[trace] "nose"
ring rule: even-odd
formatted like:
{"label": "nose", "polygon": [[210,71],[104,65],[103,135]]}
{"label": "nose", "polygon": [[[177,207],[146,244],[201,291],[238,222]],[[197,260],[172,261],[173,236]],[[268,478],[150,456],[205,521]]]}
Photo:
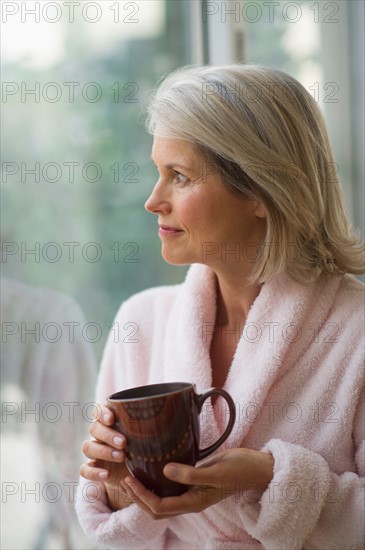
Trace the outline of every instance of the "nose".
{"label": "nose", "polygon": [[162,187],[158,181],[153,189],[151,194],[145,203],[144,208],[149,212],[157,214],[161,213],[167,213],[171,210],[171,206],[167,199],[164,195]]}

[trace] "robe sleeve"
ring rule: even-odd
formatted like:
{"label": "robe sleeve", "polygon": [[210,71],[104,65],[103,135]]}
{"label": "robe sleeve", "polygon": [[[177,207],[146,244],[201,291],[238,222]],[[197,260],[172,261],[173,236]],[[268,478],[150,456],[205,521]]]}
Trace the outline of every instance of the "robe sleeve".
{"label": "robe sleeve", "polygon": [[270,440],[262,450],[271,452],[275,459],[274,476],[268,488],[263,494],[259,503],[246,505],[243,511],[243,521],[245,529],[266,548],[317,549],[363,549],[365,537],[364,519],[365,515],[364,498],[365,453],[364,430],[364,398],[358,406],[353,435],[356,450],[355,459],[357,472],[345,472],[339,475],[331,471],[329,466],[322,456],[303,447],[277,439]]}
{"label": "robe sleeve", "polygon": [[[109,508],[107,495],[103,483],[92,482],[80,477],[79,485],[76,496],[76,510],[80,524],[87,536],[97,543],[105,547],[130,550],[135,548],[149,550],[153,548],[160,549],[164,547],[164,541],[168,520],[156,521],[134,504],[115,512]],[[103,405],[107,396],[130,385],[133,375],[124,372],[126,363],[126,354],[133,354],[133,348],[122,339],[116,337],[116,332],[111,330],[104,352],[98,379],[95,402]],[[113,326],[123,326],[129,321],[127,313],[122,305]],[[143,347],[143,343],[136,341],[135,346]],[[138,355],[143,354],[143,350],[139,349]],[[132,359],[128,364],[134,364]],[[138,385],[137,380],[134,385]]]}

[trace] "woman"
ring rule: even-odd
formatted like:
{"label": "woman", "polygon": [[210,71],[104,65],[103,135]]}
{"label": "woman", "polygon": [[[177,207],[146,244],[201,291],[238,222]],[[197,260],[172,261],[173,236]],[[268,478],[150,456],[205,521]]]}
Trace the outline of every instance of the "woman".
{"label": "woman", "polygon": [[[364,473],[363,368],[364,285],[350,275],[363,273],[363,248],[351,233],[323,120],[314,100],[298,82],[281,71],[255,66],[237,66],[189,68],[176,71],[161,84],[149,107],[149,129],[154,135],[152,156],[160,175],[145,208],[157,216],[164,260],[175,265],[192,264],[184,284],[150,289],[125,301],[115,319],[121,324],[132,321],[138,325],[138,342],[118,345],[111,337],[105,349],[97,390],[97,402],[104,403],[106,396],[120,389],[150,383],[181,380],[195,382],[199,392],[213,386],[224,387],[236,402],[237,422],[224,446],[196,468],[172,463],[165,467],[165,476],[192,486],[183,496],[162,499],[152,494],[129,474],[124,464],[126,440],[112,428],[114,419],[110,410],[103,405],[89,431],[94,439],[84,443],[83,450],[89,461],[82,465],[77,510],[82,527],[95,540],[111,548],[227,549],[363,548],[363,508],[361,477]],[[202,446],[212,442],[225,425],[226,413],[220,398],[207,410],[202,423]]]}

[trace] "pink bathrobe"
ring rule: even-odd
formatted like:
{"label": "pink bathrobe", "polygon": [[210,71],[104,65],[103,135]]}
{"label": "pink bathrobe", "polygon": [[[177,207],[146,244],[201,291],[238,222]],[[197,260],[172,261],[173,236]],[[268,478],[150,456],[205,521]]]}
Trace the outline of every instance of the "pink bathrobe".
{"label": "pink bathrobe", "polygon": [[[274,477],[266,491],[258,499],[255,490],[223,495],[222,501],[197,514],[191,514],[155,521],[134,504],[115,513],[109,509],[102,483],[96,497],[90,488],[91,482],[81,479],[77,499],[77,512],[83,529],[92,539],[107,547],[121,549],[240,549],[361,549],[364,543],[364,516],[363,478],[365,470],[364,451],[364,285],[351,276],[321,277],[312,285],[305,287],[298,284],[285,274],[264,285],[250,310],[245,326],[238,336],[237,349],[224,386],[236,402],[237,418],[232,433],[220,449],[239,447],[270,451],[275,458]],[[105,350],[97,388],[97,402],[103,403],[108,395],[124,388],[164,381],[194,381],[199,393],[211,387],[212,379],[209,351],[216,313],[215,274],[205,265],[193,264],[183,284],[150,289],[134,296],[122,304]],[[217,439],[227,421],[224,403],[219,398],[214,407],[208,405],[201,416],[201,447]]]}

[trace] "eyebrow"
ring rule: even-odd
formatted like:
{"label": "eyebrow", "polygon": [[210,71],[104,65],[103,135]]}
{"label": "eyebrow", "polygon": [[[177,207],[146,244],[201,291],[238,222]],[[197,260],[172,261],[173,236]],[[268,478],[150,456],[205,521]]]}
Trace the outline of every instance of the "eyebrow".
{"label": "eyebrow", "polygon": [[[177,162],[174,162],[164,165],[164,169],[165,168],[170,170],[174,168],[179,168],[185,170],[192,171],[194,167],[190,166],[186,166],[182,165]],[[150,158],[154,164],[156,164],[151,156]]]}
{"label": "eyebrow", "polygon": [[171,163],[166,165],[165,164],[165,168],[169,169],[178,168],[185,170],[191,171],[192,169],[192,167],[182,165],[178,163]]}

